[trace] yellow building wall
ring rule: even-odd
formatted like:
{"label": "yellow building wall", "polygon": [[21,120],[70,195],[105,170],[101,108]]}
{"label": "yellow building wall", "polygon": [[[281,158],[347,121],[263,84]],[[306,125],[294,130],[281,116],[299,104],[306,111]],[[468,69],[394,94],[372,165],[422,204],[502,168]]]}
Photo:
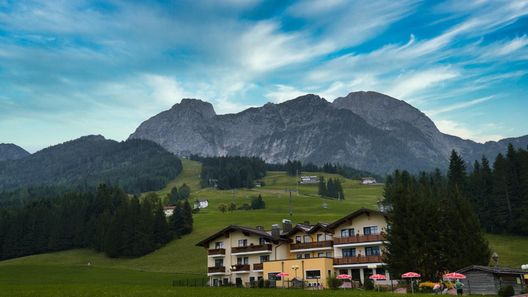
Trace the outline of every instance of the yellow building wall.
{"label": "yellow building wall", "polygon": [[360,235],[363,235],[363,227],[376,226],[378,227],[378,232],[386,232],[387,226],[386,218],[382,215],[374,213],[369,214],[371,215],[363,214],[351,220],[353,221],[345,222],[340,225],[335,229],[334,236],[336,237],[340,237],[342,229],[346,229],[353,228],[356,234],[359,232]]}
{"label": "yellow building wall", "polygon": [[[317,283],[327,288],[327,279],[333,272],[333,259],[325,258],[311,258],[313,259],[286,260],[282,261],[280,260],[268,262],[265,262],[263,266],[263,278],[268,281],[269,277],[269,273],[277,273],[284,272],[289,274],[289,276],[283,277],[281,281],[276,281],[276,287],[284,287],[288,286],[287,281],[297,278],[299,280],[303,279],[310,284],[315,284]],[[307,279],[306,272],[311,270],[320,270],[320,279]],[[298,267],[297,270],[293,268]]]}

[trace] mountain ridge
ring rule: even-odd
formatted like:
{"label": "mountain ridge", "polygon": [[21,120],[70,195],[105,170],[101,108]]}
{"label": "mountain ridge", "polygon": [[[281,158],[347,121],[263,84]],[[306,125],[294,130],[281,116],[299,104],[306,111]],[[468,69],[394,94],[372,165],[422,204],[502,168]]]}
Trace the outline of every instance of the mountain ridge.
{"label": "mountain ridge", "polygon": [[[443,169],[452,149],[456,149],[469,163],[485,154],[492,159],[496,153],[507,150],[505,140],[483,144],[442,133],[424,113],[406,102],[380,93],[370,92],[352,92],[331,102],[314,94],[307,94],[278,104],[268,103],[260,107],[249,108],[238,113],[217,115],[210,103],[196,99],[186,99],[142,123],[128,139],[146,139],[158,143],[169,151],[179,155],[199,154],[205,156],[234,155],[257,156],[271,163],[282,163],[292,159],[321,164],[328,162],[344,164],[359,169],[384,174],[396,169],[406,169],[414,172],[422,170]],[[508,139],[517,146],[525,147],[528,143],[528,136]]]}
{"label": "mountain ridge", "polygon": [[15,144],[11,143],[0,143],[0,161],[14,160],[26,157],[27,156],[31,154],[21,147]]}

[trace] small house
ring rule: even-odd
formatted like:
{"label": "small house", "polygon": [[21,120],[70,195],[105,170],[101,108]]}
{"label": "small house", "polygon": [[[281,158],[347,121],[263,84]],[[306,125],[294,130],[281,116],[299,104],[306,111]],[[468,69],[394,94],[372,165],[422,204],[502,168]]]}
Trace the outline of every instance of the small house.
{"label": "small house", "polygon": [[164,213],[166,217],[172,216],[174,212],[175,206],[164,206],[163,209]]}
{"label": "small house", "polygon": [[493,267],[473,265],[474,266],[469,266],[459,270],[457,272],[465,275],[466,279],[461,280],[464,285],[464,290],[469,294],[496,295],[501,287],[510,285],[513,287],[516,294],[520,294],[525,285],[523,279],[524,275],[526,272],[520,269],[505,267]]}
{"label": "small house", "polygon": [[316,176],[301,176],[300,179],[300,184],[315,184],[319,182],[319,178]]}
{"label": "small house", "polygon": [[194,209],[200,209],[207,208],[209,204],[208,200],[196,200],[194,204]]}
{"label": "small house", "polygon": [[362,183],[364,185],[371,184],[375,184],[377,183],[376,179],[375,179],[372,177],[364,177],[363,176],[361,184]]}

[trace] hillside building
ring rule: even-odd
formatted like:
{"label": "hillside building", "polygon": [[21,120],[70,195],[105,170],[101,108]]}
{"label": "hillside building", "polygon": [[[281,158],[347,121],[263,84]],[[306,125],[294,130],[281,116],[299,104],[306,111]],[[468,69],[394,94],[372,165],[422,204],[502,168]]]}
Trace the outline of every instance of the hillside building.
{"label": "hillside building", "polygon": [[361,182],[361,184],[365,185],[372,184],[376,184],[377,182],[375,178],[371,177],[363,177]]}
{"label": "hillside building", "polygon": [[300,179],[300,184],[317,184],[319,182],[319,178],[316,176],[301,176]]}
{"label": "hillside building", "polygon": [[[352,275],[354,281],[362,283],[372,274],[384,274],[388,279],[381,284],[390,282],[390,277],[382,260],[384,239],[387,223],[385,213],[363,208],[329,224],[321,223],[312,224],[306,222],[293,226],[290,220],[284,220],[281,226],[273,225],[271,230],[266,231],[261,227],[251,228],[239,226],[229,226],[196,244],[207,249],[208,275],[211,287],[226,284],[235,284],[239,286],[249,286],[260,279],[269,280],[271,285],[279,287],[300,283],[309,286],[326,287],[329,275],[346,274]],[[285,273],[289,276],[279,277],[278,273]]]}

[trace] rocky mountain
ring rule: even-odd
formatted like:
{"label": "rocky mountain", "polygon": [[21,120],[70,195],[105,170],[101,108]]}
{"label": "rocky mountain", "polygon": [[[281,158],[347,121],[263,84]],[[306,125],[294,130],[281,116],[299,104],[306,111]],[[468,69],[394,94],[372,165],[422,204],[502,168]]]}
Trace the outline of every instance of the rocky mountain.
{"label": "rocky mountain", "polygon": [[10,160],[14,160],[22,158],[27,156],[31,154],[22,148],[14,144],[10,143],[0,143],[0,161]]}
{"label": "rocky mountain", "polygon": [[107,183],[120,186],[129,192],[134,193],[149,191],[164,187],[167,181],[172,179],[180,173],[182,168],[180,160],[157,144],[150,141],[140,140],[130,140],[123,142],[108,140],[99,135],[91,135],[49,147],[21,159],[0,162],[0,192],[13,190],[20,187],[57,186],[69,188],[78,187],[94,187],[101,183]]}
{"label": "rocky mountain", "polygon": [[481,144],[442,133],[428,117],[417,109],[403,101],[375,92],[354,92],[344,97],[338,98],[331,103],[316,95],[311,94],[278,104],[269,103],[261,107],[248,109],[236,114],[217,115],[210,103],[195,99],[183,99],[180,103],[142,123],[129,139],[146,139],[158,143],[169,151],[181,155],[197,154],[206,156],[233,155],[258,156],[271,163],[280,163],[293,159],[320,164],[327,162],[341,163],[360,169],[383,174],[398,168],[414,171],[445,167],[451,150],[456,149],[469,161],[480,158],[484,154],[491,157],[505,150],[509,142],[524,148],[528,143],[528,136]]}

